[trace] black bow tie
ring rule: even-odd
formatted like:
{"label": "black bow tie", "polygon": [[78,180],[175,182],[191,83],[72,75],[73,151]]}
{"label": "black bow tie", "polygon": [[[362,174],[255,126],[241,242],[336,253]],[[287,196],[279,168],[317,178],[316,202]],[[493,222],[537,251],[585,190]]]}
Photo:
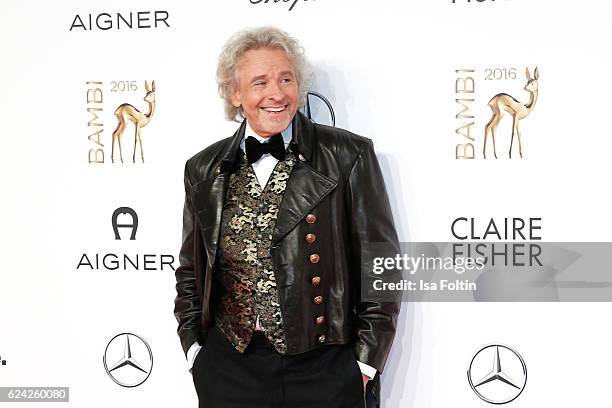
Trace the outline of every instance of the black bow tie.
{"label": "black bow tie", "polygon": [[284,141],[281,134],[279,133],[269,138],[269,142],[260,143],[257,139],[252,136],[247,137],[245,141],[246,153],[248,161],[250,164],[259,160],[263,154],[268,153],[280,161],[284,160],[285,156],[285,148]]}

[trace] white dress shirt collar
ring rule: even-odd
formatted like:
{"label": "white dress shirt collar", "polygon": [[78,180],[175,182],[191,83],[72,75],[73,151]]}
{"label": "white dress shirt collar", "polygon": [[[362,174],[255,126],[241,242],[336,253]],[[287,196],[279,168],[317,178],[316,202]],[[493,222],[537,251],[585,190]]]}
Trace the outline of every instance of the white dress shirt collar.
{"label": "white dress shirt collar", "polygon": [[[252,136],[256,138],[259,142],[263,142],[269,139],[258,135],[250,126],[247,119],[246,126],[244,135],[241,141],[240,148],[245,152],[245,141],[247,137]],[[284,142],[286,149],[291,141],[292,137],[292,123],[290,122],[287,128],[281,132]]]}

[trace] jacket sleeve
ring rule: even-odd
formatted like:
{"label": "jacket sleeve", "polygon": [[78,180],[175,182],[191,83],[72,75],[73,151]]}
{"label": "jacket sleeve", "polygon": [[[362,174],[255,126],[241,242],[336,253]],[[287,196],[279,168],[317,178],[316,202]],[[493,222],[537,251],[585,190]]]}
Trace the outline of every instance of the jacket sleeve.
{"label": "jacket sleeve", "polygon": [[201,306],[196,286],[196,281],[194,264],[195,234],[199,233],[195,217],[190,193],[191,187],[191,183],[189,177],[187,164],[186,163],[184,176],[185,196],[183,215],[182,242],[179,255],[179,267],[175,270],[176,282],[176,289],[177,295],[174,302],[174,314],[178,322],[178,332],[183,350],[186,354],[192,344],[199,339],[199,334],[201,310]]}
{"label": "jacket sleeve", "polygon": [[397,318],[400,308],[399,298],[379,299],[368,296],[361,286],[366,279],[368,271],[371,267],[371,244],[384,247],[389,254],[400,253],[397,235],[381,170],[374,151],[372,142],[370,139],[360,152],[351,170],[348,180],[348,193],[350,221],[350,235],[351,251],[354,262],[355,286],[356,339],[355,350],[357,359],[375,368],[382,373],[395,334]]}

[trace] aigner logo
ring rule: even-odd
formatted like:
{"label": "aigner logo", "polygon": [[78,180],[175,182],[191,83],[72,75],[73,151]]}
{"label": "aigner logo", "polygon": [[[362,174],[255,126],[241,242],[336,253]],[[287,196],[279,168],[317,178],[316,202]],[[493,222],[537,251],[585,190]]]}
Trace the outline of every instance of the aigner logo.
{"label": "aigner logo", "polygon": [[[528,92],[530,98],[525,102],[519,100],[514,92],[510,93],[502,92],[492,93],[499,87],[495,84],[506,84],[501,81],[512,81],[512,88],[517,89],[517,83],[520,79],[515,68],[491,68],[485,70],[484,82],[478,81],[477,69],[456,69],[455,92],[455,101],[461,110],[454,116],[458,123],[454,133],[461,138],[460,143],[455,143],[455,159],[475,159],[479,149],[476,147],[482,143],[482,158],[487,159],[487,141],[490,135],[493,156],[497,159],[496,138],[498,127],[506,112],[512,123],[507,122],[510,129],[501,131],[502,140],[509,140],[508,157],[512,158],[513,149],[518,151],[520,158],[523,158],[523,145],[518,125],[533,112],[538,98],[538,86],[539,72],[536,66],[532,77],[529,68],[525,68],[525,78],[523,90]],[[476,122],[481,116],[487,119],[481,122],[484,128],[482,132],[483,136],[482,142],[478,141],[475,131]],[[488,102],[489,112],[479,110],[485,106],[476,97],[477,85]]]}
{"label": "aigner logo", "polygon": [[306,98],[306,102],[302,109],[301,109],[304,114],[315,123],[319,123],[331,126],[335,126],[335,115],[334,110],[329,100],[320,93],[313,91],[308,91]]}
{"label": "aigner logo", "polygon": [[159,10],[157,11],[144,11],[124,13],[100,13],[96,15],[88,14],[84,18],[77,14],[74,17],[71,25],[69,31],[75,30],[90,31],[97,29],[103,31],[113,29],[119,30],[122,29],[145,29],[162,27],[163,28],[170,28],[168,21],[169,15],[168,11]]}
{"label": "aigner logo", "polygon": [[133,126],[134,141],[127,146],[133,145],[132,158],[132,163],[136,163],[137,150],[140,149],[140,159],[144,164],[144,154],[141,129],[147,126],[152,119],[155,108],[155,93],[156,87],[154,79],[149,87],[148,81],[144,80],[144,101],[148,104],[146,110],[140,110],[130,103],[123,102],[117,105],[113,103],[118,97],[114,96],[123,93],[134,93],[139,92],[137,81],[111,81],[110,98],[104,90],[104,83],[100,81],[87,81],[87,105],[86,109],[89,120],[87,123],[89,144],[88,159],[89,164],[105,164],[105,153],[108,154],[104,132],[106,123],[104,119],[105,109],[109,98],[112,106],[117,106],[114,111],[114,127],[111,140],[111,162],[115,163],[116,154],[115,145],[118,149],[119,162],[123,163],[122,144],[123,135],[128,125]]}
{"label": "aigner logo", "polygon": [[507,346],[496,344],[492,344],[483,347],[474,355],[467,371],[468,381],[472,389],[478,397],[487,402],[494,404],[504,404],[512,401],[520,395],[525,387],[527,378],[527,371],[525,363],[522,357],[513,349]]}
{"label": "aigner logo", "polygon": [[113,381],[119,385],[125,387],[134,387],[138,386],[146,381],[151,373],[153,365],[153,358],[150,346],[142,337],[132,333],[120,333],[113,337],[107,344],[103,357],[103,364],[106,372]]}
{"label": "aigner logo", "polygon": [[[119,233],[119,228],[127,228],[131,230],[130,240],[135,240],[136,236],[136,232],[138,227],[138,217],[136,212],[132,208],[128,207],[119,207],[114,211],[112,215],[111,220],[112,225],[115,236],[115,240],[121,240],[121,237]],[[119,224],[117,220],[119,216],[125,214],[130,216],[132,220],[132,224]]]}
{"label": "aigner logo", "polygon": [[[139,218],[135,210],[130,207],[119,207],[112,212],[111,219],[111,224],[113,232],[114,241],[121,241],[133,251],[130,253],[124,253],[124,248],[114,248],[104,253],[82,253],[78,262],[77,269],[114,271],[118,270],[131,271],[164,271],[166,266],[174,271],[174,255],[159,253],[159,251],[151,251],[148,253],[143,253],[135,246],[136,234],[139,224]],[[128,230],[129,234],[129,240],[123,240],[119,230]],[[125,221],[125,217],[129,217],[131,221],[129,223]],[[118,221],[121,216],[122,222]]]}

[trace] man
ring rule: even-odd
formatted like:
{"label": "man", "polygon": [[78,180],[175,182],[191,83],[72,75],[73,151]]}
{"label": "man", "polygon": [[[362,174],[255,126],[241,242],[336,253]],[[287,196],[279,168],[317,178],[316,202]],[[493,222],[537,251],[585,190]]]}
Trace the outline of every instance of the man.
{"label": "man", "polygon": [[185,199],[180,265],[176,271],[175,314],[182,346],[189,361],[201,408],[227,408],[300,407],[351,408],[364,407],[364,387],[382,371],[394,336],[400,303],[372,301],[361,297],[361,274],[367,263],[361,254],[369,243],[383,243],[399,248],[382,175],[370,140],[341,129],[315,124],[297,110],[305,100],[309,80],[308,67],[300,43],[278,29],[266,27],[238,32],[225,45],[220,57],[217,76],[228,119],[244,118],[236,134],[211,145],[188,160],[185,166]]}

